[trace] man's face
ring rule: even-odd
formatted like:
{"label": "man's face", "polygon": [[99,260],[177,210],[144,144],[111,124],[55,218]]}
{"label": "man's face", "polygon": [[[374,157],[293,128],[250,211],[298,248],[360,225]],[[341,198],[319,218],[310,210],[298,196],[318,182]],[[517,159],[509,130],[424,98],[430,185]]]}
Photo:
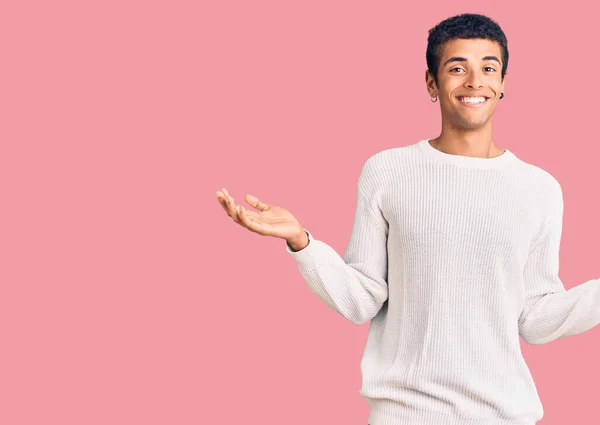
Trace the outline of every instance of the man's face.
{"label": "man's face", "polygon": [[[426,72],[427,89],[439,97],[442,114],[442,119],[457,129],[470,130],[478,129],[487,123],[491,123],[491,118],[504,87],[501,74],[502,68],[502,47],[496,42],[484,39],[456,39],[448,42],[444,45],[442,57],[439,64],[438,73],[438,86],[436,87],[432,77]],[[481,97],[485,98],[484,102],[480,103]]]}

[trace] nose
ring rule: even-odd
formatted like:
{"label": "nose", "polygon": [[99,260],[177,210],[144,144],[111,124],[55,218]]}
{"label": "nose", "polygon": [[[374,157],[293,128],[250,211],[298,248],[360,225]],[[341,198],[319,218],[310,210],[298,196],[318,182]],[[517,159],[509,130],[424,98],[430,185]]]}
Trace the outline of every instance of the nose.
{"label": "nose", "polygon": [[465,84],[467,88],[474,89],[479,89],[483,87],[483,85],[480,80],[480,76],[476,73],[471,73]]}

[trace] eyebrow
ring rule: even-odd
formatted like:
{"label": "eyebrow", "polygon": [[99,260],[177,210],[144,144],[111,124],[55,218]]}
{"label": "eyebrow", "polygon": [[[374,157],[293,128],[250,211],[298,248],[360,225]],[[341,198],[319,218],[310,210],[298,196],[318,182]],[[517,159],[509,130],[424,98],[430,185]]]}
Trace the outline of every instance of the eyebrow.
{"label": "eyebrow", "polygon": [[[449,63],[454,62],[466,62],[467,60],[466,58],[462,57],[452,57],[446,61],[443,66],[445,66]],[[484,61],[488,61],[492,60],[498,62],[498,64],[500,64],[500,60],[495,56],[485,56],[481,59]]]}

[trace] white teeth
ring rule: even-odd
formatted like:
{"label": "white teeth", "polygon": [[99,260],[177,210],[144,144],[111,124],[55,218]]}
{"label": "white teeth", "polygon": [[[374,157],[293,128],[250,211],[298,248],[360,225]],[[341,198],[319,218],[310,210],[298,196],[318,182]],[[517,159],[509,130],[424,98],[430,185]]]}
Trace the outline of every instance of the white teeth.
{"label": "white teeth", "polygon": [[485,101],[487,99],[484,97],[459,97],[459,99],[461,102],[468,103],[480,103]]}

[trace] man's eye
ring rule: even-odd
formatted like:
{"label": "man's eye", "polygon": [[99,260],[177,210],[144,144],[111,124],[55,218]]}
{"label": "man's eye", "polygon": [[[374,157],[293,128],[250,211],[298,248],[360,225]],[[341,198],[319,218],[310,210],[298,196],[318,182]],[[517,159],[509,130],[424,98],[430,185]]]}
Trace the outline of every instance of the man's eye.
{"label": "man's eye", "polygon": [[[463,71],[463,69],[459,67],[454,68],[450,69],[450,72],[455,72],[453,71],[457,70]],[[486,67],[483,69],[487,70],[491,70],[491,72],[495,71],[496,70],[492,67]]]}

